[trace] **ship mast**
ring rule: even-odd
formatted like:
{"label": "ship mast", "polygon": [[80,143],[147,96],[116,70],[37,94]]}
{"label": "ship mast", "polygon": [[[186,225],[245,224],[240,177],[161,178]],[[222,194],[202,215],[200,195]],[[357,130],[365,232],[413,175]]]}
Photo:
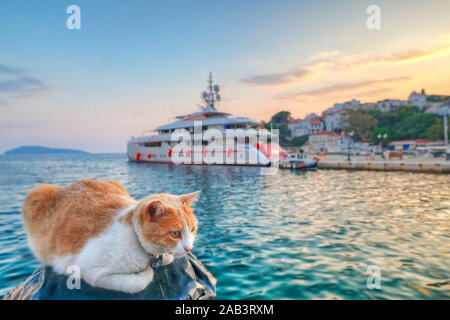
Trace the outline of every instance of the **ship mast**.
{"label": "ship mast", "polygon": [[210,71],[209,76],[209,77],[207,81],[207,91],[203,91],[202,96],[203,101],[206,103],[206,107],[203,109],[211,108],[209,109],[218,110],[215,108],[215,104],[216,100],[217,102],[221,100],[219,93],[220,88],[217,84],[213,85],[212,71],[211,73]]}

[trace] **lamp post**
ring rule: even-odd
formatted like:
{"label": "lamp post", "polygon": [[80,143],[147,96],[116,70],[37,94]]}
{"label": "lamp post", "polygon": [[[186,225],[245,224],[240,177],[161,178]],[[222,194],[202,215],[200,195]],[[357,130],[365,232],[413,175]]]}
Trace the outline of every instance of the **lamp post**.
{"label": "lamp post", "polygon": [[351,138],[349,137],[353,136],[354,132],[355,131],[351,131],[347,133],[347,161],[348,161],[352,160],[350,158],[350,140]]}
{"label": "lamp post", "polygon": [[449,110],[448,106],[446,112],[443,113],[444,127],[444,141],[446,148],[448,145],[448,122],[447,115],[450,114]]}
{"label": "lamp post", "polygon": [[377,137],[379,140],[379,147],[381,155],[381,157],[383,157],[382,152],[382,140],[387,138],[388,134],[387,136],[387,133],[385,133],[382,135],[381,133],[377,135]]}

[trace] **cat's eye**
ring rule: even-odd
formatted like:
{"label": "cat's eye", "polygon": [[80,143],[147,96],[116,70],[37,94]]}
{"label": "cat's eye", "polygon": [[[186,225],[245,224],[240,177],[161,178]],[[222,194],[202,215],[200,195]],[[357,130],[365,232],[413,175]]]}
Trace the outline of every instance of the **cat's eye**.
{"label": "cat's eye", "polygon": [[180,232],[178,231],[173,231],[170,233],[171,237],[175,238],[179,238],[180,236]]}

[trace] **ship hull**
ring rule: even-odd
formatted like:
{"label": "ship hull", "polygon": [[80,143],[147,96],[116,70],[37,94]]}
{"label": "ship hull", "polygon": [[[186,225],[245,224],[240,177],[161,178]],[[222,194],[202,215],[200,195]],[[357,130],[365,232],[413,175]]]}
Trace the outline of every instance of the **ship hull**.
{"label": "ship hull", "polygon": [[269,156],[257,147],[247,144],[239,144],[232,148],[225,149],[224,147],[210,146],[200,148],[200,151],[194,151],[190,149],[180,151],[176,156],[174,153],[178,149],[166,142],[162,142],[158,147],[145,146],[145,143],[127,143],[127,154],[129,161],[135,162],[176,164],[195,165],[208,165],[265,166],[269,166],[273,163]]}

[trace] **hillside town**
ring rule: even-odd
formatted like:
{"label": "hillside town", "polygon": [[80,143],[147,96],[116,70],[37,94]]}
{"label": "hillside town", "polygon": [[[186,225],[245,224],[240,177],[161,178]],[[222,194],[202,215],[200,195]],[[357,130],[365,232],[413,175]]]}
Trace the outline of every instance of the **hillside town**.
{"label": "hillside town", "polygon": [[[302,142],[290,146],[301,147],[304,152],[311,153],[325,152],[330,153],[347,153],[351,146],[352,152],[380,152],[383,147],[392,150],[414,150],[421,147],[444,145],[448,144],[446,131],[448,131],[448,123],[446,119],[450,109],[450,96],[434,95],[427,94],[424,88],[418,92],[412,91],[407,100],[387,99],[376,102],[362,102],[355,99],[341,103],[335,103],[332,107],[327,109],[320,115],[313,113],[309,114],[303,119],[291,119],[287,120],[288,137],[285,139],[291,142],[297,140]],[[435,135],[427,135],[438,139],[425,139],[412,133],[403,137],[408,139],[393,140],[388,129],[376,125],[368,126],[373,133],[369,138],[354,135],[356,130],[352,127],[351,117],[356,114],[372,116],[378,115],[383,116],[399,113],[403,116],[407,112],[411,112],[410,109],[429,119],[434,119],[432,131],[437,131]],[[366,119],[354,119],[353,123],[362,122]]]}

